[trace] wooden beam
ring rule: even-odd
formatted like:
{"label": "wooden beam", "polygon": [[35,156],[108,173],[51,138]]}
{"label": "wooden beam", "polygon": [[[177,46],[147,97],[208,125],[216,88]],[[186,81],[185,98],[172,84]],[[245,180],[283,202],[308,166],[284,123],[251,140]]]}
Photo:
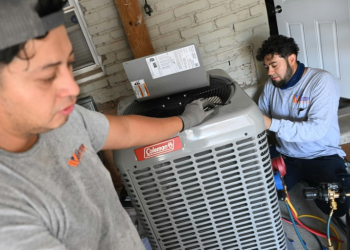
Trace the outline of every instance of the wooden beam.
{"label": "wooden beam", "polygon": [[120,16],[131,48],[135,58],[137,58],[149,55],[154,54],[154,49],[152,45],[148,30],[145,24],[142,11],[140,6],[138,0],[115,0],[116,5]]}

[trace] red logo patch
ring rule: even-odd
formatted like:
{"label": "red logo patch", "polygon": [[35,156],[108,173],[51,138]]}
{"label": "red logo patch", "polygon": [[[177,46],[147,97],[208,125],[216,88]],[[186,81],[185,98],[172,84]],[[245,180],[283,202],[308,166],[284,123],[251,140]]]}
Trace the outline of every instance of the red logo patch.
{"label": "red logo patch", "polygon": [[181,141],[179,137],[175,137],[158,143],[147,146],[140,148],[134,150],[136,156],[138,161],[141,161],[152,158],[157,156],[166,154],[175,151],[179,150],[183,148]]}

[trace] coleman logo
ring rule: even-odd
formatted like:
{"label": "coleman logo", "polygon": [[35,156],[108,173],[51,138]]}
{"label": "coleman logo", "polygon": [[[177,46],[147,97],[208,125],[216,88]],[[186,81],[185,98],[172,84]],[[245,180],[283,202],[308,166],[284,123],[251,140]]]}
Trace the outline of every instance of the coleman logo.
{"label": "coleman logo", "polygon": [[147,147],[145,147],[144,152],[144,156],[145,158],[149,158],[156,155],[163,154],[170,152],[174,150],[174,140],[170,140],[170,141],[165,142],[154,145]]}
{"label": "coleman logo", "polygon": [[182,145],[181,141],[179,137],[176,137],[169,139],[155,144],[136,149],[134,151],[138,161],[141,161],[169,153],[183,148]]}

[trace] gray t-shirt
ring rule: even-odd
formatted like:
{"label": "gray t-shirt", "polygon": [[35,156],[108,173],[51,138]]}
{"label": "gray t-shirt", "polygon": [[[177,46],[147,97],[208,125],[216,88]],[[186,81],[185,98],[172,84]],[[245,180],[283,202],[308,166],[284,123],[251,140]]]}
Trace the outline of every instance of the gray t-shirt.
{"label": "gray t-shirt", "polygon": [[59,128],[49,132],[41,134],[36,144],[26,152],[20,153],[11,153],[0,149],[0,249],[19,249],[32,250],[48,249],[61,250],[65,249],[104,250],[134,250],[145,249],[128,215],[121,206],[113,186],[110,175],[96,154],[103,146],[107,138],[109,123],[105,116],[96,112],[92,112],[77,105],[66,124]]}

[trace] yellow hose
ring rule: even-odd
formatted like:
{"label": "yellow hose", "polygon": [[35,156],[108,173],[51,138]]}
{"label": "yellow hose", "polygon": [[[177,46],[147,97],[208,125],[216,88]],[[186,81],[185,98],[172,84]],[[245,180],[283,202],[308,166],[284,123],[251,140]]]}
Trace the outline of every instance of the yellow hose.
{"label": "yellow hose", "polygon": [[[327,223],[327,222],[321,218],[320,218],[316,216],[306,214],[304,215],[298,215],[295,209],[288,198],[286,198],[286,201],[294,213],[297,217],[298,219],[300,218],[307,217],[316,219],[321,221],[325,223],[326,225]],[[335,234],[337,239],[340,239],[339,235],[335,229],[331,224],[330,227]],[[340,250],[341,248],[341,244],[340,242],[336,242],[338,243],[337,246],[338,244],[337,250]]]}

